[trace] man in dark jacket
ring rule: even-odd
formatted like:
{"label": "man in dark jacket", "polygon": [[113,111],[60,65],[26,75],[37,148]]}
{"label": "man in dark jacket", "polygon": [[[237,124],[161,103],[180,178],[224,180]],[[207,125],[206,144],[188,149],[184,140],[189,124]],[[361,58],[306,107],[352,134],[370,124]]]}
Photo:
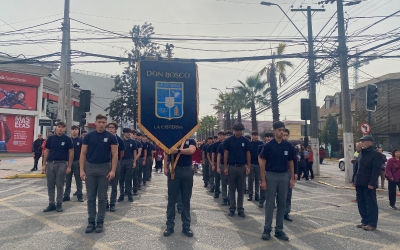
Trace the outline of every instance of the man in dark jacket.
{"label": "man in dark jacket", "polygon": [[34,166],[31,170],[31,171],[35,171],[38,170],[38,162],[41,157],[42,153],[42,149],[41,147],[44,140],[42,136],[42,134],[38,134],[38,138],[33,142],[32,150],[34,158]]}
{"label": "man in dark jacket", "polygon": [[375,151],[374,147],[372,146],[373,142],[373,137],[369,135],[360,138],[362,149],[358,157],[358,169],[355,177],[354,184],[356,188],[356,192],[358,203],[358,208],[362,219],[360,224],[356,227],[369,231],[375,230],[377,226],[378,216],[378,207],[376,195],[377,181],[380,171],[382,163],[382,158],[379,152]]}

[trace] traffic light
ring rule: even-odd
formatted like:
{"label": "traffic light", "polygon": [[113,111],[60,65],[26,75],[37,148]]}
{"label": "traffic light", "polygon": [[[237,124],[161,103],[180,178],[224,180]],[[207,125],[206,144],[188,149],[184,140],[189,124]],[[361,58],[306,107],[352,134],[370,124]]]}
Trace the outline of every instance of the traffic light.
{"label": "traffic light", "polygon": [[91,91],[89,90],[81,90],[80,93],[79,97],[80,103],[79,110],[82,112],[88,112],[90,111],[91,95]]}
{"label": "traffic light", "polygon": [[81,116],[80,124],[82,128],[86,123],[86,113],[82,113]]}
{"label": "traffic light", "polygon": [[372,111],[372,112],[376,111],[377,102],[378,94],[378,89],[376,85],[372,84],[368,84],[366,87],[366,110],[368,111]]}
{"label": "traffic light", "polygon": [[301,120],[311,120],[311,100],[309,99],[302,98],[301,101]]}

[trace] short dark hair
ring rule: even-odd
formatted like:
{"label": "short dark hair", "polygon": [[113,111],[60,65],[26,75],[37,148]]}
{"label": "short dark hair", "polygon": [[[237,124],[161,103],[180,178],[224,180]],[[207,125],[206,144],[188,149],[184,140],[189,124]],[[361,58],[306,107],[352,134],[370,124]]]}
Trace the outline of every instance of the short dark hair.
{"label": "short dark hair", "polygon": [[214,138],[210,136],[210,137],[207,138],[207,140],[212,140]]}
{"label": "short dark hair", "polygon": [[286,128],[285,127],[285,132],[289,134],[290,136],[290,130]]}
{"label": "short dark hair", "polygon": [[142,133],[138,132],[135,134],[138,136],[142,136]]}
{"label": "short dark hair", "polygon": [[58,122],[56,126],[61,126],[65,128],[66,127],[66,123],[61,121],[59,122]]}
{"label": "short dark hair", "polygon": [[243,124],[241,123],[235,123],[233,126],[233,130],[239,131],[243,131],[245,129]]}
{"label": "short dark hair", "polygon": [[133,134],[137,134],[137,131],[133,129],[132,128],[130,132]]}
{"label": "short dark hair", "polygon": [[250,140],[251,140],[251,136],[249,135],[245,135],[245,138],[249,139]]}
{"label": "short dark hair", "polygon": [[273,129],[275,130],[281,128],[285,128],[285,127],[284,123],[280,121],[277,121],[273,123]]}
{"label": "short dark hair", "polygon": [[82,129],[81,134],[88,133],[88,131],[84,130],[83,131]]}
{"label": "short dark hair", "polygon": [[229,130],[225,132],[225,135],[233,135],[232,131]]}
{"label": "short dark hair", "polygon": [[131,129],[129,128],[123,128],[123,133],[131,133]]}
{"label": "short dark hair", "polygon": [[218,139],[218,136],[213,136],[213,139]]}
{"label": "short dark hair", "polygon": [[79,127],[77,125],[73,125],[71,128],[71,130],[73,130],[78,129],[79,131]]}
{"label": "short dark hair", "polygon": [[259,135],[257,131],[254,131],[250,134],[253,135],[257,135],[258,136]]}
{"label": "short dark hair", "polygon": [[267,132],[264,134],[264,138],[267,137],[273,137],[273,133],[271,132]]}
{"label": "short dark hair", "polygon": [[104,114],[99,114],[96,116],[96,120],[104,119],[107,120],[107,116]]}
{"label": "short dark hair", "polygon": [[112,122],[108,124],[107,123],[107,128],[111,125],[113,125],[116,130],[118,129],[118,125],[116,123]]}
{"label": "short dark hair", "polygon": [[143,137],[148,138],[148,136],[147,135],[143,135]]}
{"label": "short dark hair", "polygon": [[220,131],[219,130],[218,135],[225,135],[225,132],[224,131]]}
{"label": "short dark hair", "polygon": [[392,150],[392,157],[395,158],[395,153],[398,151],[400,151],[400,149],[396,148]]}

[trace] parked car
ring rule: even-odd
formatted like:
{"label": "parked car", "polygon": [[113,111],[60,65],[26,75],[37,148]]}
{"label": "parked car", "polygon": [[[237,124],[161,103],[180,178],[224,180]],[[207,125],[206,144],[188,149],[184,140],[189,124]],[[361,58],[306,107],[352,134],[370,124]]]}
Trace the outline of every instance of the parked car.
{"label": "parked car", "polygon": [[[345,159],[343,158],[342,157],[339,161],[339,165],[338,165],[340,170],[343,171],[345,171],[345,161],[344,163]],[[391,153],[386,151],[383,151],[383,153],[386,157],[388,159],[392,157]]]}

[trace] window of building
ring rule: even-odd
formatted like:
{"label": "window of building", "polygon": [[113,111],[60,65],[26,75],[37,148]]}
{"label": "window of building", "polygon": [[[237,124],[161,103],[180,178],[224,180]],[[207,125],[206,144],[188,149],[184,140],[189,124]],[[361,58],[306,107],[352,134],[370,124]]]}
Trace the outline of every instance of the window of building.
{"label": "window of building", "polygon": [[330,100],[326,100],[325,103],[325,109],[329,109],[330,107]]}
{"label": "window of building", "polygon": [[340,101],[339,100],[339,96],[337,96],[339,95],[335,96],[334,100],[334,104],[335,106],[339,106]]}

